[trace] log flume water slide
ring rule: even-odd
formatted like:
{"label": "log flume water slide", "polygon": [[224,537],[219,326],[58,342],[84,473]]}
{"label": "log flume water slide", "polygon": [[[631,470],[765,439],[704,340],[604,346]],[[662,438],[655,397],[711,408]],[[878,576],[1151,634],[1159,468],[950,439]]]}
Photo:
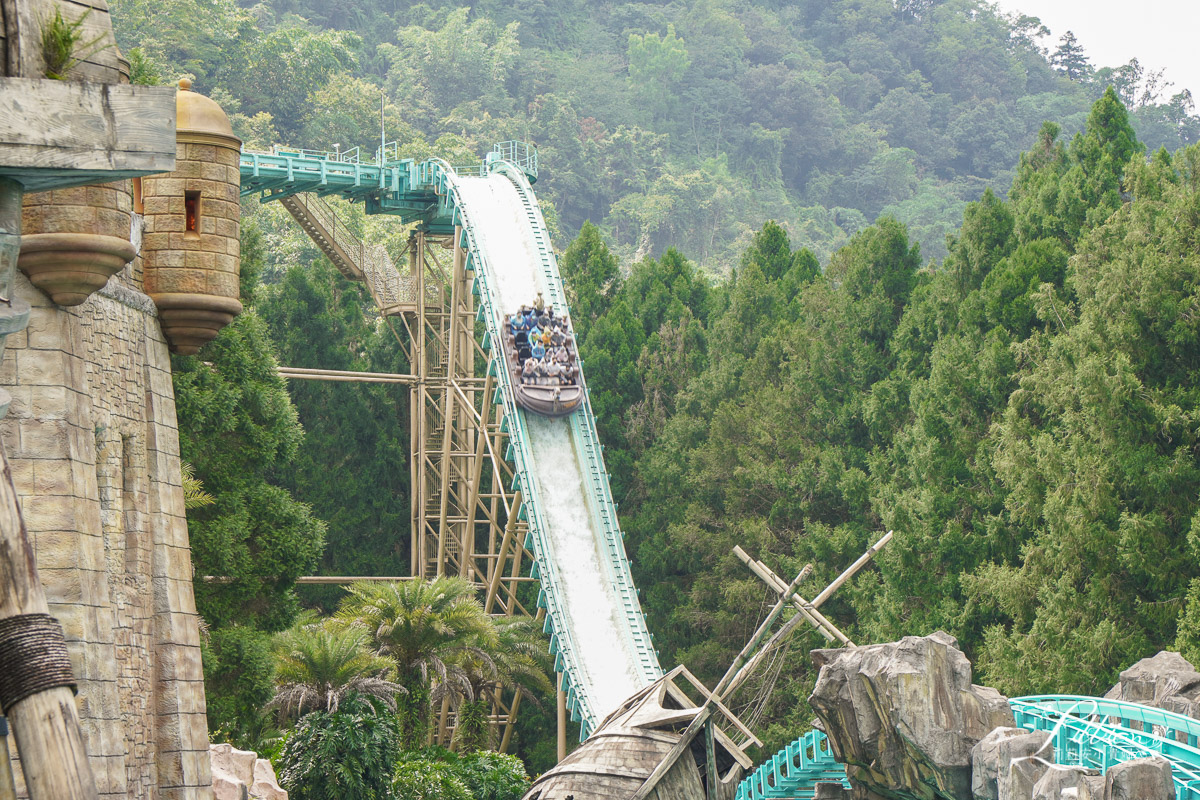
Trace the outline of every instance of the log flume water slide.
{"label": "log flume water slide", "polygon": [[[275,149],[272,153],[244,152],[241,160],[242,194],[282,201],[343,271],[367,283],[381,306],[403,299],[405,279],[382,253],[346,252],[328,231],[338,223],[304,214],[318,206],[300,197],[336,195],[366,204],[368,213],[391,214],[434,231],[462,233],[467,270],[475,272],[478,320],[484,324],[484,348],[490,348],[494,375],[505,369],[500,347],[505,317],[540,294],[560,312],[570,312],[547,229],[528,178],[536,174],[536,153],[515,142],[498,146],[483,164],[458,169],[438,160],[421,162],[389,157],[386,145],[369,163],[352,154]],[[551,419],[519,409],[508,381],[498,380],[497,398],[510,439],[509,454],[524,498],[529,531],[525,546],[534,556],[532,571],[540,583],[539,599],[557,670],[565,676],[567,703],[585,738],[621,702],[663,675],[633,585],[589,400],[567,418]]]}
{"label": "log flume water slide", "polygon": [[[260,194],[263,201],[281,200],[344,274],[367,283],[381,309],[414,301],[410,278],[397,270],[381,247],[344,247],[335,232],[338,225],[327,205],[301,199],[334,195],[365,204],[368,213],[390,214],[447,235],[461,229],[484,331],[484,345],[501,342],[505,315],[540,294],[558,309],[569,311],[545,224],[529,181],[537,172],[536,151],[512,142],[498,145],[482,164],[456,168],[436,159],[420,163],[389,156],[387,144],[367,163],[353,153],[277,149],[270,153],[244,152],[241,161],[242,195]],[[553,420],[520,410],[508,382],[498,381],[497,397],[510,439],[509,457],[526,503],[529,533],[525,544],[534,557],[532,573],[540,582],[539,598],[558,671],[564,674],[568,704],[584,738],[625,699],[662,676],[631,576],[589,401],[568,417]],[[1131,703],[1086,697],[1038,696],[1011,700],[1018,725],[1052,737],[1057,762],[1101,769],[1134,758],[1160,754],[1173,764],[1178,800],[1200,800],[1200,722],[1181,715]],[[845,770],[835,761],[822,733],[811,730],[766,761],[738,787],[738,800],[813,797],[817,782],[845,781]],[[491,350],[493,375],[505,368],[498,347]]]}

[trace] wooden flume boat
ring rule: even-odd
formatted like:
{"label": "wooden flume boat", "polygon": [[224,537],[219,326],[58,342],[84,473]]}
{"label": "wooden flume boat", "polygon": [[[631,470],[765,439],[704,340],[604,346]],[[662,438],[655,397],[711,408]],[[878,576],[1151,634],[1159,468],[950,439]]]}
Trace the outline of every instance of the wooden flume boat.
{"label": "wooden flume boat", "polygon": [[536,377],[525,375],[519,352],[520,347],[506,317],[504,325],[504,350],[507,375],[518,405],[525,409],[541,415],[555,418],[569,415],[582,405],[583,393],[572,337],[563,346],[567,348],[568,360],[563,377]]}

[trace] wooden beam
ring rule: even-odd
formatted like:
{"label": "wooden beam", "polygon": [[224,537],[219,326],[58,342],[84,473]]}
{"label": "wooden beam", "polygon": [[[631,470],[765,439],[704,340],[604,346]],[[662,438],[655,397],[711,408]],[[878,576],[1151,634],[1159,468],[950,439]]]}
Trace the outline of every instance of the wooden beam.
{"label": "wooden beam", "polygon": [[175,88],[9,77],[0,82],[0,173],[21,183],[27,192],[109,181],[140,175],[167,172],[175,168]]}
{"label": "wooden beam", "polygon": [[[846,645],[853,646],[852,642],[800,595],[796,594],[792,599],[792,605],[826,638],[830,640],[837,640]],[[739,547],[735,546],[733,552],[761,579],[776,592],[782,592],[786,587],[782,580],[762,562],[754,560]]]}
{"label": "wooden beam", "polygon": [[419,380],[417,375],[408,374],[382,373],[302,368],[280,366],[277,373],[286,378],[297,379],[385,383],[414,384]]}
{"label": "wooden beam", "polygon": [[559,674],[558,687],[556,691],[557,711],[556,717],[557,723],[556,753],[558,763],[566,757],[566,741],[567,713],[566,692],[561,688],[566,676]]}
{"label": "wooden beam", "polygon": [[514,492],[513,502],[509,512],[501,545],[496,562],[491,565],[491,575],[485,600],[484,609],[490,614],[504,569],[504,563],[507,553],[512,542],[522,502],[522,494],[520,488]]}
{"label": "wooden beam", "polygon": [[499,746],[499,753],[506,753],[510,744],[513,730],[515,726],[515,719],[519,708],[522,695],[522,690],[518,687],[515,691],[513,699],[509,709],[508,720],[505,725],[503,734]]}

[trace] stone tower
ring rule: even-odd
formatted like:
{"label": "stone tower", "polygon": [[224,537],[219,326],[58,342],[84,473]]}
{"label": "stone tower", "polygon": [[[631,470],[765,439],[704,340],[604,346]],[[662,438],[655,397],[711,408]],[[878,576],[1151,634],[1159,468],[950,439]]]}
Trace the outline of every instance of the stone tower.
{"label": "stone tower", "polygon": [[215,101],[192,91],[189,79],[180,80],[177,98],[177,167],[171,174],[145,177],[142,182],[145,222],[143,245],[146,292],[156,303],[163,330],[173,351],[193,355],[243,309],[239,297],[240,213],[240,141],[234,134],[227,116]]}
{"label": "stone tower", "polygon": [[[88,757],[101,797],[210,800],[212,794],[199,633],[182,488],[178,437],[166,325],[170,301],[158,307],[146,291],[150,226],[141,210],[154,207],[138,180],[114,203],[129,222],[122,232],[114,225],[78,233],[124,239],[134,257],[92,294],[72,297],[63,306],[18,273],[13,294],[32,305],[28,328],[9,337],[0,370],[0,383],[14,398],[0,429],[51,612],[62,624],[78,689],[77,703]],[[181,205],[193,179],[200,183],[201,220],[194,240],[183,227],[153,252],[154,266],[213,272],[202,283],[166,282],[165,297],[184,292],[220,298],[205,310],[230,320],[237,311],[237,158],[216,157],[216,145],[182,142],[194,160],[162,180],[158,187],[177,188]],[[54,218],[53,233],[69,236],[72,217],[87,223],[87,187],[76,193],[41,197],[36,212]],[[220,166],[220,179],[184,171]],[[103,190],[91,193],[102,208],[114,205]],[[213,335],[220,326],[208,317],[202,326]],[[24,792],[18,763],[17,793]],[[56,199],[74,207],[56,210]],[[224,141],[221,152],[237,147]]]}

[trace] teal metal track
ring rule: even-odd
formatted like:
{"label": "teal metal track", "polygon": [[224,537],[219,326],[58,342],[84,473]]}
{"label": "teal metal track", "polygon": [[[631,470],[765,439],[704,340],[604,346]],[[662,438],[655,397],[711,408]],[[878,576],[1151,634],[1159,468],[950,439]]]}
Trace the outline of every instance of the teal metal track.
{"label": "teal metal track", "polygon": [[[441,161],[381,160],[364,164],[348,154],[304,151],[244,152],[241,159],[242,195],[259,194],[264,202],[303,192],[340,196],[365,204],[367,212],[397,215],[404,222],[418,222],[427,230],[450,233],[461,224],[467,271],[475,273],[473,291],[478,297],[478,320],[484,324],[484,348],[503,340],[501,327],[508,309],[499,308],[492,263],[475,230],[481,222],[457,188],[463,177],[503,176],[515,186],[521,223],[529,225],[547,301],[566,310],[567,300],[545,223],[530,184],[537,170],[536,154],[510,142],[498,146],[482,164],[458,169]],[[556,565],[552,563],[548,524],[535,478],[531,435],[524,411],[518,408],[508,380],[499,380],[494,402],[503,407],[502,426],[511,438],[507,456],[515,467],[514,488],[522,488],[529,531],[525,545],[533,555],[532,574],[542,582],[537,604],[546,610],[545,626],[557,670],[563,673],[568,706],[585,739],[600,722],[606,709],[599,708],[588,684],[588,666],[580,656],[572,623],[565,609],[564,588],[558,584]],[[582,477],[597,550],[601,553],[606,584],[618,601],[622,635],[637,663],[632,666],[643,686],[663,675],[637,599],[585,383],[584,407],[565,420]],[[489,361],[488,371],[499,378],[504,367],[497,352]]]}
{"label": "teal metal track", "polygon": [[[499,380],[497,396],[504,409],[503,418],[510,441],[509,457],[517,468],[514,488],[521,488],[527,501],[529,530],[525,545],[534,556],[533,575],[541,581],[538,606],[547,609],[545,631],[549,636],[556,669],[565,675],[568,708],[581,725],[581,738],[587,738],[604,716],[590,695],[583,664],[576,645],[577,632],[573,630],[551,560],[548,525],[534,475],[533,453],[525,410],[519,408],[507,380]],[[585,394],[583,408],[568,417],[574,449],[584,475],[589,508],[600,549],[606,556],[605,572],[610,585],[621,602],[625,634],[638,658],[637,668],[645,686],[663,675],[637,598],[604,465],[585,380],[581,370]],[[495,279],[486,251],[476,244],[474,214],[455,189],[456,173],[445,170],[446,194],[467,239],[468,269],[476,271],[480,321],[486,325],[485,343],[503,341],[501,327],[506,311],[497,306],[491,284]],[[516,188],[521,204],[521,215],[533,231],[548,303],[567,309],[566,296],[541,213],[525,173],[506,161],[495,162],[491,172],[507,177]],[[489,369],[495,375],[504,369],[498,357],[490,360]]]}
{"label": "teal metal track", "polygon": [[849,785],[844,767],[836,761],[823,733],[816,730],[810,731],[774,755],[739,784],[735,800],[762,800],[766,798],[801,798],[808,800],[814,796],[816,784],[820,782],[839,782],[847,789]]}
{"label": "teal metal track", "polygon": [[[1139,704],[1100,698],[1064,695],[1045,695],[1010,699],[1017,725],[1032,731],[1045,731],[1052,740],[1057,764],[1083,766],[1103,771],[1116,764],[1138,758],[1159,755],[1171,762],[1178,800],[1200,800],[1200,720]],[[737,800],[764,800],[768,798],[812,798],[817,782],[840,780],[848,787],[843,767],[834,761],[832,753],[819,747],[825,743],[824,734],[811,730],[764,763],[738,786]]]}

